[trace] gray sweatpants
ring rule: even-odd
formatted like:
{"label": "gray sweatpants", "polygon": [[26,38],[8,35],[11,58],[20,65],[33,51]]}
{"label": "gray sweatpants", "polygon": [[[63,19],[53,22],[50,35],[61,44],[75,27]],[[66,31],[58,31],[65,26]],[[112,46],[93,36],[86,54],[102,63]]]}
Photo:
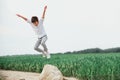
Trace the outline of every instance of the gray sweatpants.
{"label": "gray sweatpants", "polygon": [[[40,38],[38,38],[38,40],[35,45],[34,47],[34,51],[35,50],[39,52],[42,52],[44,55],[44,51],[47,52],[48,52],[48,51],[47,47],[45,43],[47,39],[47,36],[46,35]],[[45,49],[43,50],[39,48],[40,45]]]}

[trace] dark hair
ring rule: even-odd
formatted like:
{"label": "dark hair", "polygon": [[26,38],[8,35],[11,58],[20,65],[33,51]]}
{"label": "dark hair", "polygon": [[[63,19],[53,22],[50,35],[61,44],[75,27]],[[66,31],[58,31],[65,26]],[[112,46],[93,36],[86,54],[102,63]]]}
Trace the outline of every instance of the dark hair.
{"label": "dark hair", "polygon": [[38,17],[37,16],[33,16],[31,19],[32,24],[33,23],[37,21],[38,23]]}

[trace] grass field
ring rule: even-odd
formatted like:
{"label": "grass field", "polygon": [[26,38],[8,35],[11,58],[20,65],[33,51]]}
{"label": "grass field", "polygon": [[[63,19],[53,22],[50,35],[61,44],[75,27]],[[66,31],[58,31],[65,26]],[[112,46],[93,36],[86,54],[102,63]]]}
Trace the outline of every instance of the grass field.
{"label": "grass field", "polygon": [[63,75],[67,76],[71,76],[76,77],[82,80],[120,80],[120,53],[98,53],[94,54],[90,53],[92,54],[56,54],[51,56],[53,57],[49,60],[45,59],[47,58],[42,58],[42,56],[38,55],[28,55],[10,56],[6,56],[0,57],[0,69],[11,70],[23,71],[36,72],[40,73],[42,70],[44,65],[47,64],[51,64],[56,66],[62,71]]}

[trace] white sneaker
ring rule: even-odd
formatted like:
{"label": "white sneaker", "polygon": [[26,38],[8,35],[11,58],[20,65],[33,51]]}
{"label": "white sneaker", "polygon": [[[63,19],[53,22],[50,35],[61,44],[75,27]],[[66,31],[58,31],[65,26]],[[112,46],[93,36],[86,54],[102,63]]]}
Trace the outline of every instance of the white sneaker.
{"label": "white sneaker", "polygon": [[42,54],[42,57],[46,57],[46,55],[44,54]]}
{"label": "white sneaker", "polygon": [[50,54],[47,54],[47,59],[50,59],[51,58]]}
{"label": "white sneaker", "polygon": [[46,57],[46,53],[45,52],[41,55],[44,57]]}

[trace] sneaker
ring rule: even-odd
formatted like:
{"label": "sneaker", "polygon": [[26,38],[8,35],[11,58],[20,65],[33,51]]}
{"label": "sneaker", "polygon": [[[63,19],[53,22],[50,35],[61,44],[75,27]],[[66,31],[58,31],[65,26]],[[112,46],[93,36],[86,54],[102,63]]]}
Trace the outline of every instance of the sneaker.
{"label": "sneaker", "polygon": [[46,55],[48,60],[49,59],[51,58],[51,57],[49,53]]}
{"label": "sneaker", "polygon": [[42,57],[46,57],[46,55],[44,54],[42,54]]}
{"label": "sneaker", "polygon": [[46,57],[46,53],[44,51],[42,55],[44,57]]}

